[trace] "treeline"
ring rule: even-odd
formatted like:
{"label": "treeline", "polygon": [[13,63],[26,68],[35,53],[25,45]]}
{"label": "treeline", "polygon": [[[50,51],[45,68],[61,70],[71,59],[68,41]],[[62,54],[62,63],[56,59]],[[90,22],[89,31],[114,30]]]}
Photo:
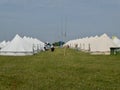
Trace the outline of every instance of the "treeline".
{"label": "treeline", "polygon": [[54,42],[53,45],[56,46],[61,46],[66,43],[62,41],[57,41],[59,42]]}

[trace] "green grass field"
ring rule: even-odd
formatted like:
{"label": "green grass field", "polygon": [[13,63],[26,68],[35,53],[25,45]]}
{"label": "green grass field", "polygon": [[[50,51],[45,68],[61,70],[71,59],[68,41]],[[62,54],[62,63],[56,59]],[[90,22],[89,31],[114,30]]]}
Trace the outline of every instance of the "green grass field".
{"label": "green grass field", "polygon": [[120,90],[120,55],[113,56],[109,55],[111,56],[97,55],[99,56],[91,55],[79,51],[68,49],[67,48],[64,56],[64,49],[59,49],[59,48],[54,51],[56,52],[51,52],[49,51],[40,53],[36,55],[30,56],[17,57],[5,56],[0,56],[0,90]]}

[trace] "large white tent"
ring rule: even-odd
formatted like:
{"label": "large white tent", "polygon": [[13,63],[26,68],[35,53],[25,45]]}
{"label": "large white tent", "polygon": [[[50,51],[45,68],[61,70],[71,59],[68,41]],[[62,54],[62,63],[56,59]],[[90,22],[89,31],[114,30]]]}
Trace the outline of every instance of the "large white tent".
{"label": "large white tent", "polygon": [[104,34],[102,35],[98,38],[96,39],[95,37],[95,40],[90,43],[90,52],[95,53],[99,53],[97,52],[101,53],[110,54],[110,47],[115,47],[117,46],[113,43],[112,39],[108,38],[110,37],[106,35],[108,34]]}
{"label": "large white tent", "polygon": [[77,48],[84,51],[88,51],[92,53],[93,54],[110,54],[110,47],[116,47],[115,43],[113,41],[107,34],[102,34],[104,35],[98,36],[96,35],[95,37],[91,36],[92,37],[87,37],[74,40],[71,40],[67,42],[64,46],[69,46],[71,48],[76,48],[77,45]]}
{"label": "large white tent", "polygon": [[9,41],[5,41],[5,40],[1,42],[0,45],[0,49],[4,48],[5,46],[9,44]]}
{"label": "large white tent", "polygon": [[29,55],[33,55],[33,54],[38,52],[44,49],[44,43],[37,39],[30,38],[25,36],[24,38],[23,38],[18,35],[16,35],[10,43],[0,50],[0,55],[9,55],[18,56]]}

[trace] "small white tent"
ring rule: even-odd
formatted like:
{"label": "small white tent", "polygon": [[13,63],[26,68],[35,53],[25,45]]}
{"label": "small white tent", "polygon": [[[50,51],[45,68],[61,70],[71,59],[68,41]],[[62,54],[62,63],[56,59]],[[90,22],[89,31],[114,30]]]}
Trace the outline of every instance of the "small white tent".
{"label": "small white tent", "polygon": [[1,42],[0,45],[0,49],[1,49],[7,45],[7,42],[5,40]]}
{"label": "small white tent", "polygon": [[24,36],[23,38],[23,42],[27,44],[24,44],[24,46],[25,50],[29,51],[33,50],[34,47],[34,50],[38,50],[36,51],[40,50],[38,51],[44,50],[44,43],[41,41],[35,38],[31,38]]}
{"label": "small white tent", "polygon": [[120,47],[120,39],[116,38],[118,37],[113,37],[113,41],[117,47]]}

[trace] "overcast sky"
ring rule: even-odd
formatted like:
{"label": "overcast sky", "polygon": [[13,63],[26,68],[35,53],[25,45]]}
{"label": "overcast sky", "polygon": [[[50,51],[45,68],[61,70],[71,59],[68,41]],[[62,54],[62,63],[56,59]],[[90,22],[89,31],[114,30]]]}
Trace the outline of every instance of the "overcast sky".
{"label": "overcast sky", "polygon": [[17,33],[21,36],[28,36],[35,37],[41,40],[42,41],[47,41],[51,42],[55,41],[62,40],[62,33],[66,33],[66,40],[74,39],[80,37],[92,36],[99,35],[106,33],[110,36],[117,35],[120,39],[120,0],[0,0],[0,41],[5,40],[11,40]]}

